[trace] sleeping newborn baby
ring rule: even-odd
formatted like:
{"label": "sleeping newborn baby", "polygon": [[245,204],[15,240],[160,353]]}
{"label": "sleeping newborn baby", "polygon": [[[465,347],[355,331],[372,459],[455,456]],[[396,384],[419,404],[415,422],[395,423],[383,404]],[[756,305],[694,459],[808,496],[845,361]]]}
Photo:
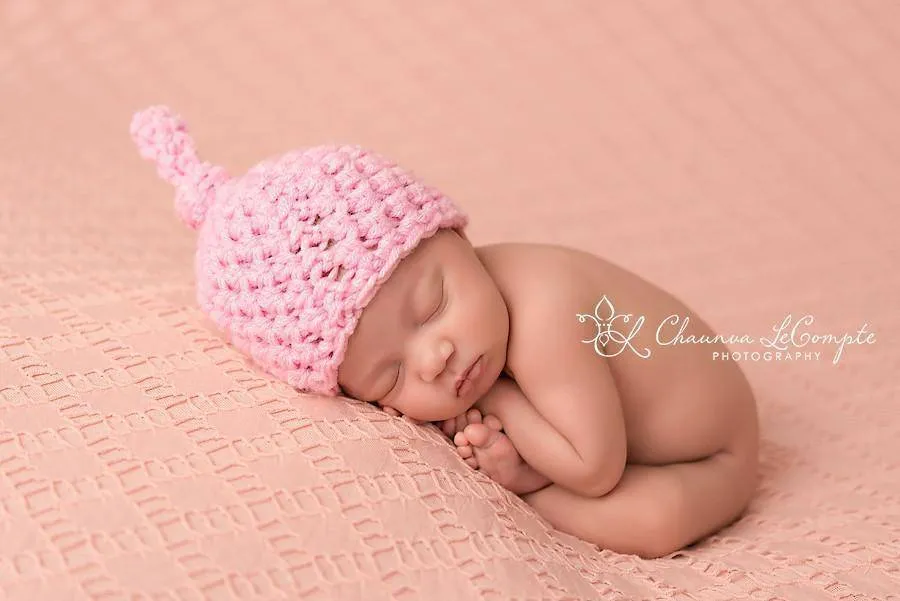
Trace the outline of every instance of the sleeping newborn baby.
{"label": "sleeping newborn baby", "polygon": [[758,428],[754,394],[736,362],[712,362],[713,351],[725,352],[724,344],[661,344],[660,337],[715,338],[710,326],[677,299],[630,272],[586,252],[558,245],[503,243],[474,248],[466,236],[467,217],[452,200],[387,159],[357,146],[318,146],[262,161],[238,179],[199,159],[183,121],[166,107],[154,106],[134,115],[130,131],[143,156],[156,162],[159,175],[177,187],[175,206],[183,222],[199,232],[195,263],[198,305],[233,343],[263,369],[301,391],[374,403],[390,414],[438,424],[453,441],[463,461],[521,497],[554,527],[609,550],[650,558],[667,555],[730,524],[743,513],[756,487]]}
{"label": "sleeping newborn baby", "polygon": [[[466,461],[523,498],[556,528],[614,551],[652,557],[668,554],[730,523],[743,511],[756,485],[757,419],[753,395],[736,362],[712,362],[710,345],[659,346],[655,327],[673,315],[688,323],[687,329],[674,328],[685,337],[714,336],[709,327],[677,299],[629,272],[588,253],[553,245],[507,243],[476,248],[453,230],[444,230],[425,240],[400,264],[363,313],[338,376],[348,395],[420,421],[441,421]],[[647,321],[628,341],[610,335],[600,354],[590,342],[606,327],[576,316],[592,313],[600,298],[615,299],[615,306]],[[635,317],[624,323],[614,317],[606,322],[626,335],[632,332]]]}

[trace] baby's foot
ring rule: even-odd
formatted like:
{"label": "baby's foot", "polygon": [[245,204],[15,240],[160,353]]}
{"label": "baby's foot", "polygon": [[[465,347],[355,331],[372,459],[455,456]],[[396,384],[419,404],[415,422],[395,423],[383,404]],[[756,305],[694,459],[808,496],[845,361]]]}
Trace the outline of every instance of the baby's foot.
{"label": "baby's foot", "polygon": [[503,487],[517,494],[523,494],[537,490],[551,483],[551,481],[531,468],[522,458],[507,435],[501,431],[502,426],[498,418],[489,414],[482,420],[471,420],[463,431],[456,434],[454,440],[467,464],[483,472]]}
{"label": "baby's foot", "polygon": [[478,469],[479,465],[477,459],[474,455],[473,447],[462,433],[465,428],[470,424],[482,424],[482,416],[479,410],[474,408],[455,418],[444,422],[442,429],[453,441],[457,448],[458,454],[464,459],[465,463],[474,469]]}
{"label": "baby's foot", "polygon": [[452,441],[453,441],[457,432],[462,432],[469,423],[482,423],[482,415],[479,409],[473,408],[458,416],[440,422],[440,427],[444,434]]}

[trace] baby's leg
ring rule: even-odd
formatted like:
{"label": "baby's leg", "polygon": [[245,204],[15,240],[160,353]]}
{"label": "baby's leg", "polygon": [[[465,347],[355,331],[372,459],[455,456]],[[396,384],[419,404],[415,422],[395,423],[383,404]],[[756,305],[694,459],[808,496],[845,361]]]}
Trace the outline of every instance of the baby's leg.
{"label": "baby's leg", "polygon": [[741,515],[756,487],[756,444],[737,451],[724,451],[702,460],[658,466],[628,465],[618,485],[607,495],[595,498],[583,497],[557,485],[553,485],[522,497],[541,515],[556,528],[604,548],[623,554],[635,554],[647,558],[660,557],[689,545],[729,524]]}

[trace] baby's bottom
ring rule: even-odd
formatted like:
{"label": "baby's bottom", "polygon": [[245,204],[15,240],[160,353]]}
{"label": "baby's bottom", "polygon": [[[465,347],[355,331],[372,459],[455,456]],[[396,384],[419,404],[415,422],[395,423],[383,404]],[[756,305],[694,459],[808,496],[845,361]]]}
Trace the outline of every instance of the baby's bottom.
{"label": "baby's bottom", "polygon": [[636,554],[646,558],[660,557],[678,550],[730,524],[743,513],[756,487],[757,479],[757,445],[756,430],[749,431],[726,449],[700,460],[666,465],[650,465],[628,464],[617,486],[605,496],[594,498],[581,496],[555,484],[532,493],[521,495],[523,499],[556,528],[604,548],[621,553]]}

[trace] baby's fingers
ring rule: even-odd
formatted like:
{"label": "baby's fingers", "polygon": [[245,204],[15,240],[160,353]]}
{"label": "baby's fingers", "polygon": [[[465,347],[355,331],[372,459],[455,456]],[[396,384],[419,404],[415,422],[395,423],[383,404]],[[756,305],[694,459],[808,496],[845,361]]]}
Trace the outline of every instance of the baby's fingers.
{"label": "baby's fingers", "polygon": [[455,432],[459,432],[463,431],[468,424],[467,418],[465,412],[455,418]]}
{"label": "baby's fingers", "polygon": [[456,422],[455,418],[451,418],[443,421],[441,425],[441,428],[445,435],[446,435],[452,440],[456,432]]}

